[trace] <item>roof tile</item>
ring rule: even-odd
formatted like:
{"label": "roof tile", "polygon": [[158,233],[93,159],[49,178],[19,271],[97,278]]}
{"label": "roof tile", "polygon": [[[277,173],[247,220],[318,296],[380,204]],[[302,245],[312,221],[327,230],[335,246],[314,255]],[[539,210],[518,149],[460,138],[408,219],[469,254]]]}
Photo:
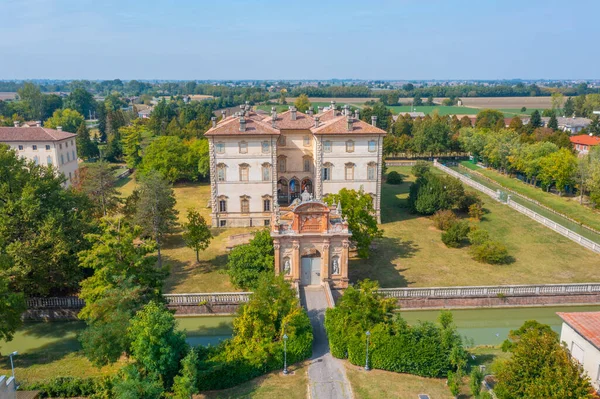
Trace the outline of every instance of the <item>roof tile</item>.
{"label": "roof tile", "polygon": [[0,142],[37,142],[58,141],[76,137],[76,134],[42,127],[0,127]]}
{"label": "roof tile", "polygon": [[556,314],[567,324],[588,341],[598,349],[600,349],[600,312],[571,312],[567,313],[559,312]]}

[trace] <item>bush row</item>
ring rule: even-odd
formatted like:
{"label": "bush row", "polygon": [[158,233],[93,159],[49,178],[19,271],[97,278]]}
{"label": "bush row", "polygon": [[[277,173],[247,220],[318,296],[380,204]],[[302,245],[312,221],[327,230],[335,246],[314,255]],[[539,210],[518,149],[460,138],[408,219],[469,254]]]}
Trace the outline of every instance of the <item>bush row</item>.
{"label": "bush row", "polygon": [[70,377],[56,377],[49,380],[45,381],[21,385],[20,390],[35,390],[40,391],[40,398],[58,397],[62,398],[83,397],[87,397],[91,399],[107,399],[112,397],[112,389],[114,381],[113,377],[90,377],[86,378]]}

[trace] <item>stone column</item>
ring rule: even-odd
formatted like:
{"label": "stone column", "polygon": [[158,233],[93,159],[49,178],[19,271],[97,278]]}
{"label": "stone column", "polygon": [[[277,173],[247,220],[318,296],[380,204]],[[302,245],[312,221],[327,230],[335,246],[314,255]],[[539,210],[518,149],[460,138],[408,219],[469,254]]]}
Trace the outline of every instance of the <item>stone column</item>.
{"label": "stone column", "polygon": [[279,239],[275,239],[273,240],[274,254],[274,259],[275,275],[279,275],[282,271],[281,272],[280,255],[280,243]]}
{"label": "stone column", "polygon": [[211,190],[211,223],[212,227],[218,227],[217,214],[218,210],[217,206],[218,206],[217,200],[218,192],[216,177],[216,155],[214,147],[214,138],[209,138],[209,155]]}
{"label": "stone column", "polygon": [[349,242],[346,238],[342,242],[342,246],[343,248],[340,259],[341,284],[343,288],[347,287],[348,281],[349,281],[348,274],[348,269],[349,247]]}
{"label": "stone column", "polygon": [[330,240],[328,239],[323,242],[322,249],[322,255],[321,276],[321,281],[325,281],[330,279]]}
{"label": "stone column", "polygon": [[379,136],[378,140],[377,171],[376,196],[375,212],[376,212],[377,223],[381,223],[381,191],[382,181],[383,159],[383,136]]}
{"label": "stone column", "polygon": [[323,191],[322,186],[322,167],[323,161],[322,136],[315,136],[316,143],[315,166],[315,177],[314,192],[314,196],[316,200],[322,200]]}
{"label": "stone column", "polygon": [[292,243],[293,252],[292,257],[292,279],[295,280],[300,280],[301,267],[300,246],[300,242],[297,240],[293,240]]}

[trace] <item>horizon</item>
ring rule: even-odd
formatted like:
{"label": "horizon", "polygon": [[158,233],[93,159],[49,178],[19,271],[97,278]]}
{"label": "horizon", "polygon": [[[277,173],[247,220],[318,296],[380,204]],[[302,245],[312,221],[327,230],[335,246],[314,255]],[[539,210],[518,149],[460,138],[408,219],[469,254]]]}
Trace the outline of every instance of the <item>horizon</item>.
{"label": "horizon", "polygon": [[[0,42],[0,51],[11,61],[0,64],[0,80],[147,80],[184,81],[195,80],[232,81],[329,80],[437,81],[550,80],[592,80],[600,78],[596,66],[600,61],[591,39],[600,33],[594,18],[600,11],[600,3],[587,0],[565,10],[563,2],[536,0],[523,4],[515,0],[506,1],[500,6],[465,0],[448,3],[440,1],[424,4],[415,1],[363,3],[353,0],[321,4],[315,1],[276,7],[265,0],[249,4],[238,0],[222,3],[197,3],[185,0],[172,7],[135,1],[124,3],[111,0],[99,4],[88,0],[75,3],[68,0],[8,0],[0,4],[0,14],[12,16],[0,26],[1,35],[12,39]],[[575,76],[566,79],[557,76]]]}

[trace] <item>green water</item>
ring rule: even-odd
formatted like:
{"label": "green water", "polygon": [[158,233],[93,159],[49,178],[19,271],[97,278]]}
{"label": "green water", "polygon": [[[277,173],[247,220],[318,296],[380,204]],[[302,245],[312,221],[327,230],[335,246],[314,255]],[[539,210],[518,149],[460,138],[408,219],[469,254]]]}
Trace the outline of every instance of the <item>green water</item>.
{"label": "green water", "polygon": [[[4,354],[16,351],[22,354],[31,353],[70,352],[82,349],[76,335],[86,327],[82,321],[66,321],[64,322],[43,322],[27,323],[20,329],[16,333],[13,340],[9,342],[0,341],[0,353]],[[178,318],[178,328],[186,331],[187,340],[190,345],[216,345],[221,341],[231,337],[233,316],[205,316],[201,317]]]}
{"label": "green water", "polygon": [[[468,339],[467,345],[500,345],[508,336],[509,331],[520,327],[525,321],[534,319],[541,323],[550,325],[555,332],[560,333],[562,322],[555,312],[571,312],[600,311],[600,306],[568,306],[562,307],[516,308],[452,310],[453,317],[459,333]],[[428,321],[435,322],[440,314],[440,310],[426,310],[424,311],[405,311],[401,312],[402,317],[410,324],[414,324],[420,321]]]}
{"label": "green water", "polygon": [[[522,198],[516,195],[511,195],[511,199],[515,202],[547,218],[580,235],[590,240],[600,244],[600,235],[582,226],[533,203]],[[493,183],[474,174],[472,174],[459,167],[449,167],[453,170],[460,173],[485,186],[494,190],[506,191],[501,185]]]}

